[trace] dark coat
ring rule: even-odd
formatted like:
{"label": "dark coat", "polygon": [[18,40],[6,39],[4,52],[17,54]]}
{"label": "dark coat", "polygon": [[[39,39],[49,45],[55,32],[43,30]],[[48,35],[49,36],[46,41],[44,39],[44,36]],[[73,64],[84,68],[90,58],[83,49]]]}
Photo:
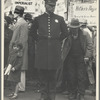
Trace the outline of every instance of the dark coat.
{"label": "dark coat", "polygon": [[5,28],[4,33],[4,67],[7,63],[9,52],[9,44],[13,34],[13,31],[11,29],[7,28]]}
{"label": "dark coat", "polygon": [[22,18],[21,18],[16,22],[16,26],[15,24],[13,35],[10,43],[10,47],[9,47],[11,51],[12,44],[13,42],[20,43],[23,45],[23,65],[21,66],[21,70],[27,70],[28,68],[28,23]]}
{"label": "dark coat", "polygon": [[11,81],[18,82],[20,81],[21,69],[22,64],[23,60],[22,55],[23,55],[21,49],[20,51],[12,49],[12,50],[9,54],[8,60],[8,64],[11,64],[13,68],[14,66],[15,70],[14,72],[12,71],[11,70],[7,80]]}
{"label": "dark coat", "polygon": [[[81,45],[81,47],[84,53],[84,57],[86,57],[91,58],[93,54],[93,44],[92,39],[88,33],[84,31],[80,30],[79,31],[79,37]],[[71,34],[70,36],[69,34],[69,36],[64,42],[62,50],[62,57],[63,63],[68,54],[71,48],[72,42]],[[70,34],[72,33],[68,33]]]}
{"label": "dark coat", "polygon": [[[82,32],[84,31],[79,30],[79,37],[81,45],[81,47],[84,53],[84,57],[86,57],[91,58],[93,54],[93,44],[92,39],[88,33],[86,32]],[[62,66],[58,69],[57,74],[57,79],[59,84],[57,85],[60,86],[58,85],[62,83],[59,83],[62,81],[63,73],[63,66],[64,62],[68,55],[72,45],[72,37],[70,32],[69,35],[63,42],[62,49],[62,53],[61,57],[62,61]]]}
{"label": "dark coat", "polygon": [[[52,14],[50,17],[50,25],[48,22],[48,14],[44,13],[45,14],[38,16],[40,17],[35,18],[34,22],[32,26],[31,34],[32,34],[34,39],[36,40],[35,53],[35,67],[41,69],[56,69],[61,66],[61,47],[62,43],[61,41],[66,37],[67,31],[66,25],[63,18],[62,17],[55,14]],[[49,32],[51,37],[50,39],[49,37]]]}

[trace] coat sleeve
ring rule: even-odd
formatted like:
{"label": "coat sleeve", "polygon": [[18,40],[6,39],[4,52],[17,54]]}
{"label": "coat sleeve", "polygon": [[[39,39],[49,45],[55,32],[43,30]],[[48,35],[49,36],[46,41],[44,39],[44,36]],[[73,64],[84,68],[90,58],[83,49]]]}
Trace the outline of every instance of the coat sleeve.
{"label": "coat sleeve", "polygon": [[5,43],[9,43],[11,40],[13,32],[12,30],[8,29],[7,32],[8,30],[8,35],[6,31],[5,33]]}
{"label": "coat sleeve", "polygon": [[27,42],[28,44],[28,24],[26,23],[23,25],[21,25],[20,34],[18,43],[21,43],[23,46],[23,50],[25,48],[26,44]]}
{"label": "coat sleeve", "polygon": [[13,33],[11,41],[10,40],[9,51],[13,50],[12,49],[12,43],[17,41],[15,41],[17,36],[18,34],[19,36],[20,30],[20,25],[16,25],[15,29]]}
{"label": "coat sleeve", "polygon": [[93,55],[93,44],[92,39],[88,33],[86,31],[86,43],[87,41],[86,46],[86,50],[85,57],[91,58]]}
{"label": "coat sleeve", "polygon": [[68,35],[67,26],[63,18],[61,16],[61,24],[60,22],[61,32],[60,39],[61,41],[67,37]]}
{"label": "coat sleeve", "polygon": [[14,66],[15,70],[17,70],[21,68],[22,62],[22,57],[18,57],[17,60],[18,58],[18,63]]}
{"label": "coat sleeve", "polygon": [[38,36],[37,32],[38,28],[38,20],[37,22],[38,18],[36,17],[33,21],[29,34],[32,38],[33,36],[33,39],[37,41],[38,40]]}

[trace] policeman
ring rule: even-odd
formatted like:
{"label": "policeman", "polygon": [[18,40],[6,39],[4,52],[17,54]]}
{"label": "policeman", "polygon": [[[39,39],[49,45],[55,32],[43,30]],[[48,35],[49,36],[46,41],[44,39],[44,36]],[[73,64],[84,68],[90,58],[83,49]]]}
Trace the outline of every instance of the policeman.
{"label": "policeman", "polygon": [[55,100],[56,84],[56,73],[57,69],[61,66],[61,46],[62,40],[66,37],[67,31],[66,25],[64,21],[63,17],[57,15],[53,13],[55,9],[56,1],[58,0],[45,0],[45,4],[46,12],[43,14],[35,18],[32,26],[31,33],[36,42],[35,53],[35,66],[39,71],[40,78],[41,82],[45,84],[41,94],[41,99],[39,100]]}

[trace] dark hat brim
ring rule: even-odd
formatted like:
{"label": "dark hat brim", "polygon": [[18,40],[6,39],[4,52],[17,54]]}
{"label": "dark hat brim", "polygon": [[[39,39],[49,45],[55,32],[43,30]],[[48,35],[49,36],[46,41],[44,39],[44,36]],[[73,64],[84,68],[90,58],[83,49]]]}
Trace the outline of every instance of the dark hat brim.
{"label": "dark hat brim", "polygon": [[71,28],[78,28],[82,26],[80,25],[74,26],[72,25],[67,25]]}
{"label": "dark hat brim", "polygon": [[58,0],[52,0],[54,1],[50,0],[45,0],[45,4],[47,4],[55,6],[56,5],[56,1]]}

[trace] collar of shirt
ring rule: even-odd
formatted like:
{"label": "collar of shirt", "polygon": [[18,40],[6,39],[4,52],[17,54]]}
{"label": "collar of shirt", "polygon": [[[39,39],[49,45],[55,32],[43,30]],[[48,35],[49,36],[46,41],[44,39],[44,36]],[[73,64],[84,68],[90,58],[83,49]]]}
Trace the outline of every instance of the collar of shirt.
{"label": "collar of shirt", "polygon": [[17,21],[18,22],[23,19],[22,17],[20,18],[18,18]]}
{"label": "collar of shirt", "polygon": [[44,13],[48,15],[49,16],[51,16],[55,13],[48,14],[50,13],[46,12]]}

